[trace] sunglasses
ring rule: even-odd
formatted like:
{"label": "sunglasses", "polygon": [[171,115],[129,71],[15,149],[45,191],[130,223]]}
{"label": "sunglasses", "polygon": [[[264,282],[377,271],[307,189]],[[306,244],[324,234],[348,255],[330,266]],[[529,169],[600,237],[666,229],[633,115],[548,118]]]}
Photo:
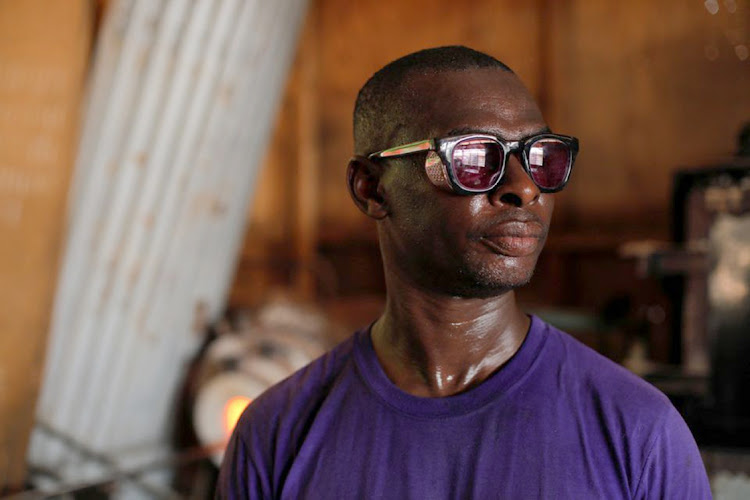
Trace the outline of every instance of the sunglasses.
{"label": "sunglasses", "polygon": [[469,195],[490,192],[501,182],[510,153],[517,156],[526,172],[541,192],[550,193],[560,191],[568,181],[578,149],[578,138],[548,133],[544,133],[516,141],[505,141],[493,135],[479,134],[469,134],[443,138],[424,140],[383,150],[368,155],[368,159],[395,158],[426,151],[425,169],[431,182],[437,186],[460,194]]}

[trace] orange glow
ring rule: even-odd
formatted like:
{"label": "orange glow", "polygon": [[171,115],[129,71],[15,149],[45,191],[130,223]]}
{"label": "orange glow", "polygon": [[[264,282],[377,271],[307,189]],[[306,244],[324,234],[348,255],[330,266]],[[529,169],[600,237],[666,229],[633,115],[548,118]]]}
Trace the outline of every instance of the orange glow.
{"label": "orange glow", "polygon": [[223,414],[224,416],[224,424],[227,435],[231,434],[239,419],[242,413],[251,401],[251,399],[243,396],[235,396],[229,399],[225,405]]}

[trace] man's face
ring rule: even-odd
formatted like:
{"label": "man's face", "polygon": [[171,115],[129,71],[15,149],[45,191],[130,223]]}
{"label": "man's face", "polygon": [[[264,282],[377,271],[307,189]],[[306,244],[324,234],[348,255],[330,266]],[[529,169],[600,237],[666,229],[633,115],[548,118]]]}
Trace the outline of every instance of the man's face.
{"label": "man's face", "polygon": [[[461,196],[441,190],[429,182],[422,166],[424,157],[417,156],[420,160],[417,168],[408,158],[389,162],[381,181],[388,207],[388,216],[379,222],[378,229],[387,272],[400,274],[401,278],[426,289],[456,296],[479,297],[493,296],[525,284],[530,279],[546,238],[553,208],[553,195],[540,193],[515,156],[510,156],[501,185],[492,193],[469,196]],[[409,96],[399,143],[475,132],[494,134],[505,140],[517,140],[544,131],[547,127],[536,104],[515,75],[495,69],[480,69],[411,76],[407,81],[404,95]]]}

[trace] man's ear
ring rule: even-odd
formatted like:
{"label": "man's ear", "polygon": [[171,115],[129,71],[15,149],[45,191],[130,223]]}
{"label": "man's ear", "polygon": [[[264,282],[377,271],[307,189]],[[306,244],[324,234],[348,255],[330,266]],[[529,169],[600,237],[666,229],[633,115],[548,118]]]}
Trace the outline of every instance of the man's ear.
{"label": "man's ear", "polygon": [[381,181],[383,170],[382,166],[362,156],[355,156],[350,159],[347,169],[347,180],[349,191],[357,207],[364,213],[370,217],[377,220],[385,218],[388,214],[388,210]]}

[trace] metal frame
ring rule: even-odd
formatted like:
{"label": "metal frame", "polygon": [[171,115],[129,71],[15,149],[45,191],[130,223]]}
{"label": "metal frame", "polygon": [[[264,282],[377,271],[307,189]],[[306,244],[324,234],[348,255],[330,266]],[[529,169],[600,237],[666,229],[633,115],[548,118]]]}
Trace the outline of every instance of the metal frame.
{"label": "metal frame", "polygon": [[[175,392],[187,361],[202,341],[194,328],[197,309],[207,322],[222,312],[243,238],[248,205],[292,58],[308,0],[246,1],[119,0],[112,3],[100,33],[78,157],[69,213],[69,232],[56,295],[45,374],[36,417],[100,454],[114,457],[119,468],[126,469],[161,455],[169,446],[169,430]],[[30,445],[29,462],[57,471],[65,483],[79,483],[106,472],[90,457],[76,455],[68,442],[52,439],[37,426]]]}

